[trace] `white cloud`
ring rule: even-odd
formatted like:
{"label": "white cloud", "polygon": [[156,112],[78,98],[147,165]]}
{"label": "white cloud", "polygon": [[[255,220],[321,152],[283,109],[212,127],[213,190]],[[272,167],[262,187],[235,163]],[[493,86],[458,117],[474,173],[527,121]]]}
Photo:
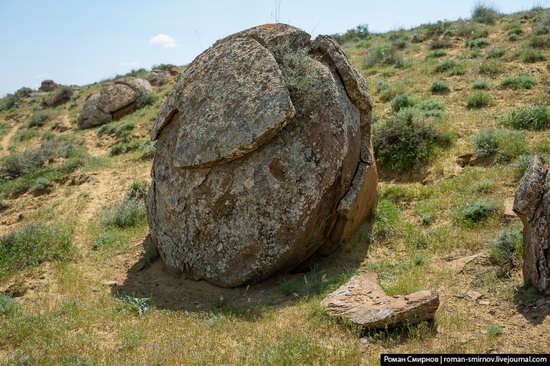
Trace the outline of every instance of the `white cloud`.
{"label": "white cloud", "polygon": [[118,66],[128,67],[137,66],[139,65],[139,62],[137,61],[121,61],[123,62],[118,62]]}
{"label": "white cloud", "polygon": [[175,39],[169,35],[160,33],[149,39],[149,43],[156,45],[161,45],[166,48],[172,48],[177,47],[177,44]]}

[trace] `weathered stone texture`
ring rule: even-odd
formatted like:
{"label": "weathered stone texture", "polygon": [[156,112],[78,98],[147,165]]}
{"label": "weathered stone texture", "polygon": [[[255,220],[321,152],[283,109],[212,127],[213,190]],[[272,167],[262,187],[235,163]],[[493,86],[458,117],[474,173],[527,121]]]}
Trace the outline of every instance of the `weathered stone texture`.
{"label": "weathered stone texture", "polygon": [[[376,200],[376,173],[370,145],[370,102],[364,79],[338,56],[345,58],[337,43],[326,40],[321,47],[312,47],[308,34],[294,27],[279,24],[256,27],[222,39],[196,58],[182,74],[160,111],[150,135],[157,141],[152,173],[153,179],[147,202],[151,239],[167,267],[222,286],[237,286],[262,280],[276,272],[297,266],[324,247],[325,252],[332,250],[353,231],[371,212]],[[300,65],[281,64],[287,55],[291,53]],[[287,80],[291,76],[300,87],[289,87]]]}
{"label": "weathered stone texture", "polygon": [[523,272],[525,283],[543,292],[550,293],[550,169],[545,163],[542,157],[536,155],[520,182],[515,196],[513,210],[523,222],[524,228],[523,259],[524,257]]}

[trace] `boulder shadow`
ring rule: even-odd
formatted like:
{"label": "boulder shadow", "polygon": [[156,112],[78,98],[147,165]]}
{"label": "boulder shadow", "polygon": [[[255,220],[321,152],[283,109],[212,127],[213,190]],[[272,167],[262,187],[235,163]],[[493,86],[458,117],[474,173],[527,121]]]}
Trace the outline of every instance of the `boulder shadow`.
{"label": "boulder shadow", "polygon": [[323,294],[335,289],[346,281],[367,258],[368,250],[368,240],[371,229],[371,223],[363,223],[354,234],[330,255],[325,257],[315,256],[293,271],[276,275],[262,282],[235,288],[224,288],[213,285],[203,280],[197,281],[182,273],[175,273],[166,268],[159,258],[147,264],[147,254],[142,252],[140,258],[127,270],[126,277],[122,284],[112,287],[111,291],[114,297],[128,296],[148,299],[153,306],[160,309],[232,315],[250,321],[254,321],[270,310],[293,305],[304,298]]}
{"label": "boulder shadow", "polygon": [[546,317],[550,316],[550,295],[546,295],[539,292],[535,289],[527,286],[522,286],[516,290],[513,298],[513,302],[518,313],[522,315],[531,325],[538,325],[543,323]]}

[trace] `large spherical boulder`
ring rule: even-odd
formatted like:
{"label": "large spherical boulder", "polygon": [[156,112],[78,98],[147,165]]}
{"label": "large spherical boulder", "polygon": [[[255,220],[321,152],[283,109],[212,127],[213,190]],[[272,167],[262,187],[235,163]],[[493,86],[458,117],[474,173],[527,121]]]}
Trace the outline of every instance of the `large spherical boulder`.
{"label": "large spherical boulder", "polygon": [[87,128],[97,126],[120,118],[132,112],[140,107],[140,98],[153,92],[149,81],[132,77],[125,77],[120,79],[115,80],[114,83],[105,85],[100,92],[88,96],[77,121],[79,128]]}
{"label": "large spherical boulder", "polygon": [[320,36],[312,42],[308,33],[287,25],[277,24],[256,27],[222,39],[196,58],[180,77],[160,112],[151,133],[157,142],[152,171],[152,181],[147,203],[151,239],[167,267],[221,286],[237,286],[262,280],[279,271],[291,269],[317,253],[329,253],[369,215],[376,201],[376,172],[370,140],[371,101],[364,80],[350,64],[339,45],[329,36]]}

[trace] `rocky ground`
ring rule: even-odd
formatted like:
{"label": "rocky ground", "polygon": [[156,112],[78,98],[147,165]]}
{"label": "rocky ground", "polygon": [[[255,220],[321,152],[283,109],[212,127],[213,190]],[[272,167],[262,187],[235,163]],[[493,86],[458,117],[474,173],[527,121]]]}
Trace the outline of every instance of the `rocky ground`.
{"label": "rocky ground", "polygon": [[[450,145],[436,148],[431,157],[402,172],[382,164],[380,171],[380,199],[374,220],[366,224],[332,256],[315,260],[295,273],[283,274],[253,286],[225,289],[167,272],[158,261],[146,267],[142,244],[148,229],[141,195],[150,179],[152,144],[147,133],[174,81],[174,73],[152,72],[153,95],[141,108],[113,122],[89,129],[77,129],[77,120],[87,98],[101,90],[102,84],[34,92],[20,91],[0,114],[0,235],[0,361],[9,364],[93,365],[98,364],[378,364],[380,352],[549,352],[550,299],[522,286],[521,255],[515,248],[504,254],[495,250],[495,240],[521,229],[521,222],[511,211],[511,203],[526,162],[534,153],[550,159],[550,130],[516,130],[502,124],[503,117],[516,108],[550,104],[549,40],[540,27],[550,27],[548,10],[537,10],[500,17],[492,24],[468,21],[432,24],[410,30],[371,35],[349,32],[340,39],[349,57],[368,82],[375,108],[375,130],[394,115],[395,96],[409,93],[415,106],[430,98],[440,102],[432,122],[450,136]],[[363,332],[325,316],[319,302],[353,275],[364,270],[377,272],[382,286],[388,295],[401,295],[428,288],[438,291],[441,303],[434,321],[383,331]],[[480,150],[479,135],[481,130],[497,130],[496,147],[487,155]],[[472,94],[482,91],[490,99],[486,104]],[[148,72],[140,69],[129,76],[146,77]],[[513,82],[504,80],[520,75],[529,77]],[[448,88],[433,87],[435,80]]]}

